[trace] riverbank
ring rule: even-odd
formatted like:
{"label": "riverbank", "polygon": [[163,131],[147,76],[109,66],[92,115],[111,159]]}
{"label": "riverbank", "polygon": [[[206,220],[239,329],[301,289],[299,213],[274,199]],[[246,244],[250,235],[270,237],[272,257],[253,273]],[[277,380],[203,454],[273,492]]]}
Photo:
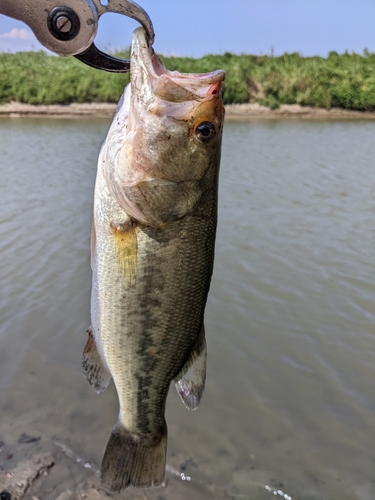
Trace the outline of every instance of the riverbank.
{"label": "riverbank", "polygon": [[[373,68],[375,64],[375,55],[365,50],[363,54],[330,52],[327,58],[315,57],[302,57],[299,53],[285,54],[280,56],[243,54],[238,55],[227,52],[223,54],[213,54],[197,59],[187,57],[161,56],[163,62],[169,70],[184,73],[206,73],[221,68],[227,73],[223,90],[223,104],[255,103],[275,109],[282,105],[293,105],[310,106],[314,108],[366,111],[375,111],[375,78]],[[125,86],[129,81],[129,74],[115,74],[99,71],[84,65],[73,57],[56,57],[40,52],[0,53],[0,102],[5,104],[13,101],[37,105],[61,104],[94,102],[117,103]],[[113,54],[118,57],[127,59],[130,53],[126,50]]]}
{"label": "riverbank", "polygon": [[[375,111],[359,111],[347,110],[339,108],[333,108],[329,110],[322,108],[318,108],[296,105],[282,105],[276,109],[272,109],[262,106],[257,103],[248,103],[246,104],[234,104],[226,105],[226,120],[233,120],[288,119],[338,120],[371,120],[375,119]],[[0,105],[0,117],[16,118],[25,117],[79,118],[84,117],[112,118],[115,112],[117,105],[112,103],[75,103],[67,105],[35,105],[12,102],[11,103]]]}

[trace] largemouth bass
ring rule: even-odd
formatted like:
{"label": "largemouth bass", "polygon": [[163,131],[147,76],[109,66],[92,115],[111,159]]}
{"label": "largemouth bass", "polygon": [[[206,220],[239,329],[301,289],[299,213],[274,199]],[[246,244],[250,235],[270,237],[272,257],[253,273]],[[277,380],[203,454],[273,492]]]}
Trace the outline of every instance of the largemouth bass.
{"label": "largemouth bass", "polygon": [[221,93],[224,72],[220,70],[205,74],[183,74],[168,71],[148,45],[143,28],[138,28],[133,35],[131,59],[131,81],[125,90],[99,157],[94,203],[92,239],[92,262],[93,276],[89,338],[83,354],[83,370],[91,386],[99,393],[107,387],[112,376],[119,399],[119,415],[108,442],[101,467],[102,484],[111,491],[118,492],[128,486],[145,487],[161,484],[165,473],[167,430],[164,413],[168,390],[172,379],[184,404],[191,411],[198,407],[205,384],[206,362],[206,347],[203,318],[213,267],[217,211],[218,175],[224,114]]}

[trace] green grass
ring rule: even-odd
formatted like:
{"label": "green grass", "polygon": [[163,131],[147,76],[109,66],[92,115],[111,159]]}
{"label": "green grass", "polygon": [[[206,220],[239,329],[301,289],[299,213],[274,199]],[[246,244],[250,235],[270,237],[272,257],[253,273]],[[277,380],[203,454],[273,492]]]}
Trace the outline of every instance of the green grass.
{"label": "green grass", "polygon": [[[365,50],[363,55],[346,53],[340,55],[332,51],[327,58],[313,57],[302,57],[297,53],[283,55],[279,57],[225,54],[221,55],[210,55],[197,59],[182,57],[161,57],[168,69],[184,72],[206,72],[221,68],[227,72],[223,95],[225,104],[236,103],[257,102],[275,109],[282,104],[298,104],[329,109],[333,107],[361,111],[375,109],[375,55]],[[41,51],[15,54],[0,53],[0,103],[14,101],[33,104],[65,104],[73,102],[117,102],[129,79],[128,75],[111,74],[89,68],[72,57],[66,58],[50,56]],[[128,53],[123,52],[116,54],[128,57]]]}

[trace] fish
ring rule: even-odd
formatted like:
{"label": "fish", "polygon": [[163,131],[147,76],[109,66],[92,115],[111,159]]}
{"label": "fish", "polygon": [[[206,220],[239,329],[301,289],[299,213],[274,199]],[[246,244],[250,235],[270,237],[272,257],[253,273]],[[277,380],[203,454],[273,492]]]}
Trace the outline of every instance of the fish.
{"label": "fish", "polygon": [[205,383],[207,351],[204,326],[204,312],[213,269],[217,215],[218,182],[224,114],[221,88],[226,74],[221,70],[201,74],[185,74],[167,70],[148,43],[143,27],[133,32],[131,55],[131,75],[99,155],[95,188],[91,242],[92,275],[91,322],[82,360],[83,371],[87,380],[97,393],[102,392],[113,378],[119,401],[119,413],[104,453],[101,468],[101,483],[110,492],[119,492],[129,486],[148,487],[161,485],[165,475],[167,440],[165,406],[169,388],[173,380],[180,398],[188,410],[195,410],[200,402]]}

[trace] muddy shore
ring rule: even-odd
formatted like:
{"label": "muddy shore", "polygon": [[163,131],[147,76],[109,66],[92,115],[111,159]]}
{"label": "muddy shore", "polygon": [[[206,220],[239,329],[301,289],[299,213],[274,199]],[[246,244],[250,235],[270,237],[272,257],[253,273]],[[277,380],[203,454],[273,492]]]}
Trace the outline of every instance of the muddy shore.
{"label": "muddy shore", "polygon": [[[226,106],[226,119],[256,120],[263,119],[300,119],[323,120],[370,120],[375,119],[375,112],[367,112],[353,111],[335,108],[330,110],[319,108],[305,107],[298,105],[283,105],[279,108],[274,110],[260,105],[256,103],[249,103],[247,104],[235,104]],[[86,117],[90,116],[101,117],[112,117],[116,109],[117,104],[105,103],[85,103],[81,104],[75,103],[67,105],[34,105],[11,102],[11,103],[0,105],[0,117],[18,118],[21,117],[48,117],[59,118]]]}
{"label": "muddy shore", "polygon": [[[22,452],[22,459],[13,466],[7,465],[13,460],[13,453],[8,453],[0,458],[0,500],[84,500],[183,500],[187,498],[193,498],[197,500],[229,500],[233,496],[221,488],[217,488],[213,485],[195,481],[188,474],[189,465],[191,461],[186,461],[180,465],[179,470],[167,465],[164,481],[160,487],[146,488],[135,488],[131,487],[118,494],[109,493],[101,487],[99,476],[100,472],[98,466],[78,456],[74,451],[58,441],[46,439],[38,434],[32,435],[23,432],[18,440],[18,446]],[[75,484],[74,488],[65,488],[68,482]],[[4,441],[0,445],[5,446]]]}

